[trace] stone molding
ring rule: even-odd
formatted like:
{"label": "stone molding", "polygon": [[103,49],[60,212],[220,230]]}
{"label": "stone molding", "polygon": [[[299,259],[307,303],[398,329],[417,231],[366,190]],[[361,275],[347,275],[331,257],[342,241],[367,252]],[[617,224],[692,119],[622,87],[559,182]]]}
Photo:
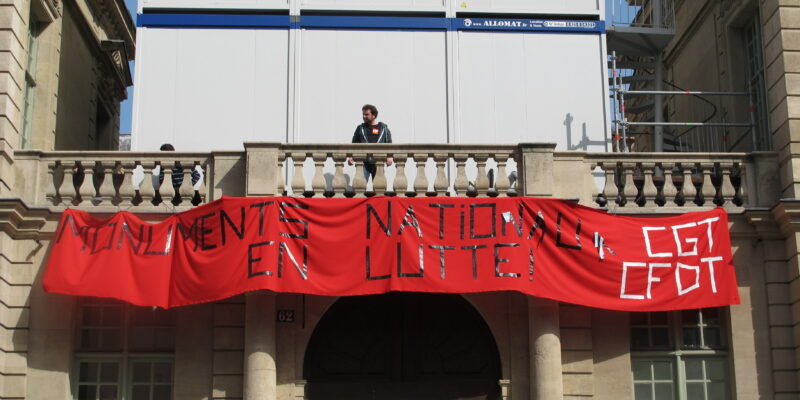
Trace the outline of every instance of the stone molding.
{"label": "stone molding", "polygon": [[46,208],[32,208],[27,206],[21,199],[15,198],[0,198],[0,229],[15,239],[40,239],[43,233],[42,228],[50,221],[56,221],[59,215]]}
{"label": "stone molding", "polygon": [[777,223],[782,234],[787,238],[792,236],[800,231],[800,199],[781,199],[779,203],[771,210],[773,217]]}

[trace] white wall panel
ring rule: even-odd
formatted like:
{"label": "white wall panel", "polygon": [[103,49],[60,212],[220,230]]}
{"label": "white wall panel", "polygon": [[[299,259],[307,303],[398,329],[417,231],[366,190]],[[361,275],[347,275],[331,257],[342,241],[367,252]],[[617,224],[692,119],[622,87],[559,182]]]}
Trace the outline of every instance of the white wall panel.
{"label": "white wall panel", "polygon": [[301,35],[301,61],[298,94],[298,126],[294,141],[303,143],[316,142],[350,142],[354,129],[361,122],[361,106],[366,103],[375,104],[379,110],[379,119],[390,126],[395,143],[447,143],[446,59],[445,44],[447,35],[443,32],[419,31],[376,31],[302,30]]}
{"label": "white wall panel", "polygon": [[606,0],[457,0],[457,11],[474,12],[517,13],[539,13],[543,12],[561,14],[585,14],[589,13],[594,14],[601,10],[601,2]]}
{"label": "white wall panel", "polygon": [[444,12],[446,9],[446,4],[447,0],[300,0],[300,5],[302,9],[330,10],[362,10],[383,11],[387,10],[398,11],[437,11]]}
{"label": "white wall panel", "polygon": [[243,141],[286,141],[287,123],[288,39],[288,30],[198,29],[144,29],[139,30],[137,51],[136,92],[134,100],[135,118],[132,147],[137,150],[157,150],[162,143],[173,143],[178,150],[242,149]]}
{"label": "white wall panel", "polygon": [[140,0],[140,12],[142,8],[183,8],[190,9],[195,8],[218,9],[274,9],[289,10],[289,0]]}
{"label": "white wall panel", "polygon": [[606,126],[604,80],[606,76],[602,48],[601,35],[555,34],[504,34],[477,32],[459,32],[458,63],[458,104],[459,134],[456,140],[461,143],[557,142],[558,149],[604,151]]}

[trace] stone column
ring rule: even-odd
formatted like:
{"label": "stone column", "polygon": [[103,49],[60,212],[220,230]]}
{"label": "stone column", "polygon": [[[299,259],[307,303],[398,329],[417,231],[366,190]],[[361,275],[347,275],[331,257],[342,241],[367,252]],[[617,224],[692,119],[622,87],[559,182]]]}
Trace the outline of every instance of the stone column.
{"label": "stone column", "polygon": [[276,400],[276,329],[275,323],[276,315],[276,305],[275,292],[257,291],[246,294],[245,317],[245,337],[244,395],[244,400]]}
{"label": "stone column", "polygon": [[560,336],[559,309],[558,302],[547,299],[528,297],[530,356],[531,384],[531,400],[560,400],[563,396],[563,389]]}

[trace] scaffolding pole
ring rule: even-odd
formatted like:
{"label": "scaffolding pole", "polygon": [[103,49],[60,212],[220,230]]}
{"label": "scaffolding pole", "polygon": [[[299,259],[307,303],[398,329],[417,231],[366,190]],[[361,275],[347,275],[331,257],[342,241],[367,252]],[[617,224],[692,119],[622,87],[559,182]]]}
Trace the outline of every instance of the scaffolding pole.
{"label": "scaffolding pole", "polygon": [[626,126],[694,126],[717,127],[748,127],[752,126],[752,123],[733,123],[711,122],[638,122],[618,121],[622,126],[624,131]]}
{"label": "scaffolding pole", "polygon": [[721,95],[742,96],[746,96],[751,94],[748,92],[726,92],[704,91],[659,91],[635,90],[631,91],[629,90],[619,89],[618,92],[629,95],[658,95],[656,94],[665,95]]}
{"label": "scaffolding pole", "polygon": [[[615,90],[613,95],[614,101],[614,138],[616,151],[621,151],[620,142],[620,138],[619,125],[616,121],[620,119],[618,107],[619,104],[618,91]],[[613,87],[616,88],[618,87],[618,75],[616,61],[616,51],[612,51],[612,71]]]}
{"label": "scaffolding pole", "polygon": [[[654,88],[656,92],[663,92],[663,55],[660,51],[655,58]],[[664,122],[663,107],[663,94],[655,94],[654,99],[654,120],[656,123],[660,123]],[[664,146],[663,125],[655,125],[653,139],[655,152],[663,152]],[[660,18],[660,8],[659,1],[654,1],[653,7],[659,6],[659,11],[656,15],[654,9],[654,18]],[[661,21],[655,21],[658,25]]]}

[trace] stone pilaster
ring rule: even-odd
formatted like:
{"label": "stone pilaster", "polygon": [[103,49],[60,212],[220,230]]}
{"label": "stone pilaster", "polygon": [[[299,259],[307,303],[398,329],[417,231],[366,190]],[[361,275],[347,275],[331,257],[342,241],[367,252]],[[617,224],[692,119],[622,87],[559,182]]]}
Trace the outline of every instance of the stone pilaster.
{"label": "stone pilaster", "polygon": [[554,192],[554,160],[553,153],[557,144],[551,143],[519,143],[519,149],[520,161],[517,168],[519,178],[518,185],[522,187],[520,191],[524,196],[552,197]]}
{"label": "stone pilaster", "polygon": [[279,185],[281,181],[279,162],[279,151],[280,143],[274,142],[265,142],[263,143],[244,143],[246,155],[246,191],[248,196],[277,196],[281,195]]}
{"label": "stone pilaster", "polygon": [[20,142],[22,115],[24,107],[25,69],[27,61],[27,31],[28,7],[22,1],[13,1],[0,3],[0,195],[10,195],[14,185],[13,162],[13,151],[19,148]]}
{"label": "stone pilaster", "polygon": [[[795,398],[800,397],[800,388],[798,384],[800,380],[800,335],[800,200],[782,200],[772,211],[775,218],[785,239],[782,243],[786,261],[782,269],[779,264],[771,266],[767,260],[768,273],[776,275],[771,277],[767,275],[767,281],[782,280],[788,285],[788,298],[781,298],[780,293],[775,293],[778,297],[773,297],[774,307],[770,305],[770,340],[773,353],[773,384],[776,397]],[[786,286],[778,285],[774,289],[780,290]],[[769,270],[778,267],[776,271]]]}

